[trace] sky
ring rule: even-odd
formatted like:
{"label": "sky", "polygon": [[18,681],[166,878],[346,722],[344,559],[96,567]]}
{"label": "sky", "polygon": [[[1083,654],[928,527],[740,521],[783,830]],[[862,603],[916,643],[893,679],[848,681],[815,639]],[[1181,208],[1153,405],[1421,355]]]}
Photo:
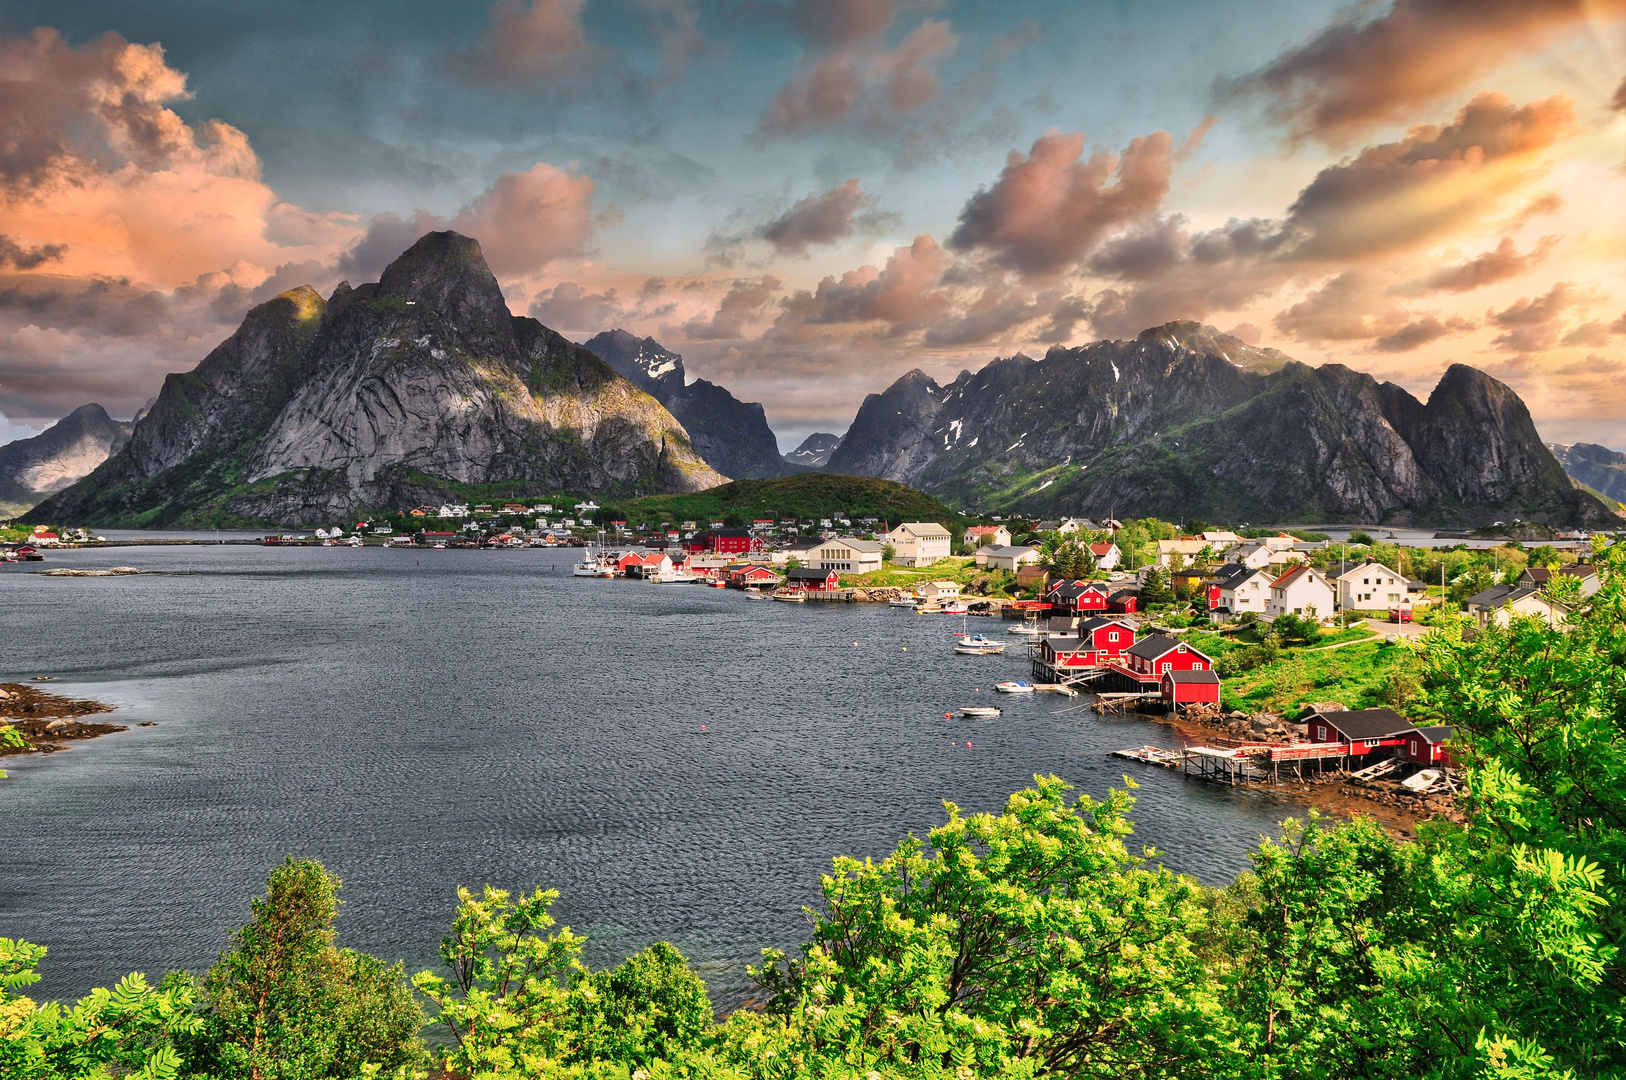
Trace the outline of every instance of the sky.
{"label": "sky", "polygon": [[688,371],[763,404],[785,450],[813,430],[843,432],[863,399],[913,367],[945,381],[998,357],[1124,337],[1173,319],[1195,319],[1312,364],[1342,363],[1425,396],[1449,363],[1471,363],[1513,386],[1548,440],[1626,447],[1626,0],[1260,0],[1256,2],[848,0],[531,0],[250,4],[0,0],[0,442],[33,434],[88,400],[126,418],[229,335],[249,308],[293,286],[367,282],[426,230],[451,228],[479,238],[511,307],[578,341],[619,326],[683,353]]}

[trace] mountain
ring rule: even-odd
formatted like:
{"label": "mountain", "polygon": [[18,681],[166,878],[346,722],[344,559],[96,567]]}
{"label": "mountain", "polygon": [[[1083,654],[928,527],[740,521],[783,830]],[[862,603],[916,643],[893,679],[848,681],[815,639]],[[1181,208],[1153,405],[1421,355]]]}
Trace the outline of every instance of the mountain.
{"label": "mountain", "polygon": [[1508,387],[1473,367],[1453,365],[1423,404],[1402,388],[1336,364],[1312,368],[1274,350],[1261,350],[1194,322],[1177,322],[1144,331],[1133,341],[1103,341],[1070,349],[1053,348],[1041,361],[1018,355],[963,374],[945,387],[915,370],[865,401],[826,470],[890,478],[966,504],[1044,514],[1196,516],[1218,521],[1357,521],[1370,523],[1479,524],[1510,518],[1588,525],[1612,520],[1607,508],[1572,484],[1551,452],[1541,442],[1523,402]]}
{"label": "mountain", "polygon": [[1570,445],[1550,444],[1550,448],[1569,476],[1608,499],[1626,503],[1626,455],[1597,444],[1577,443]]}
{"label": "mountain", "polygon": [[784,460],[793,465],[809,468],[820,469],[827,465],[832,454],[842,441],[841,437],[830,433],[812,433],[793,451],[784,455]]}
{"label": "mountain", "polygon": [[340,284],[326,301],[307,286],[291,290],[251,310],[237,331],[189,373],[170,375],[125,447],[81,481],[30,512],[29,519],[107,524],[300,524],[334,519],[369,510],[450,499],[512,497],[568,491],[635,495],[704,489],[724,481],[697,456],[683,427],[658,403],[593,355],[530,318],[512,316],[475,240],[452,232],[428,233],[386,268],[377,284]]}
{"label": "mountain", "polygon": [[761,404],[740,402],[726,389],[701,378],[688,382],[681,355],[671,352],[649,337],[639,339],[626,331],[617,329],[598,334],[582,345],[663,404],[686,429],[694,446],[706,463],[719,472],[734,478],[758,478],[782,476],[794,471],[785,465]]}
{"label": "mountain", "polygon": [[37,436],[0,445],[0,504],[30,506],[40,502],[42,496],[62,490],[88,474],[127,443],[131,436],[132,422],[114,421],[99,404],[92,403],[80,407]]}

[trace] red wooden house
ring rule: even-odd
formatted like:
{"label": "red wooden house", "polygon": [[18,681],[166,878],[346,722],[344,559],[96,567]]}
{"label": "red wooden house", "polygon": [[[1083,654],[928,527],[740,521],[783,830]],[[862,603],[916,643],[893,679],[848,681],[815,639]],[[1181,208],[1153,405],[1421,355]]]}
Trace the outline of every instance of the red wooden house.
{"label": "red wooden house", "polygon": [[1391,708],[1374,708],[1361,710],[1321,712],[1311,712],[1301,722],[1307,724],[1310,740],[1315,743],[1345,743],[1350,757],[1364,757],[1386,749],[1398,754],[1418,729]]}
{"label": "red wooden house", "polygon": [[1111,594],[1108,599],[1108,612],[1116,614],[1135,614],[1138,610],[1138,594],[1127,590],[1120,590]]}
{"label": "red wooden house", "polygon": [[1196,648],[1167,635],[1156,634],[1139,641],[1125,652],[1124,667],[1132,674],[1144,680],[1149,680],[1170,671],[1188,671],[1211,670],[1213,660]]}
{"label": "red wooden house", "polygon": [[778,574],[768,567],[760,565],[752,565],[730,570],[727,578],[728,584],[737,587],[760,586],[776,584],[778,580]]}
{"label": "red wooden house", "polygon": [[839,573],[833,569],[825,570],[809,568],[796,568],[788,571],[784,584],[810,590],[834,590],[839,588]]}
{"label": "red wooden house", "polygon": [[685,549],[692,554],[707,553],[721,555],[741,555],[763,550],[763,542],[744,529],[709,529],[694,535],[684,542]]}
{"label": "red wooden house", "polygon": [[644,553],[636,551],[629,551],[619,557],[616,564],[617,572],[626,577],[629,570],[643,565],[644,559]]}
{"label": "red wooden house", "polygon": [[1448,744],[1455,730],[1450,726],[1418,727],[1408,735],[1397,755],[1407,761],[1432,766],[1448,766],[1452,764]]}
{"label": "red wooden house", "polygon": [[[1097,667],[1108,662],[1121,662],[1123,654],[1135,641],[1134,628],[1127,623],[1102,617],[1095,617],[1086,620],[1074,630],[1069,630],[1064,634],[1049,634],[1040,646],[1043,662],[1052,667]],[[1066,621],[1052,618],[1052,624]]]}
{"label": "red wooden house", "polygon": [[1210,670],[1171,670],[1164,673],[1160,681],[1161,700],[1170,705],[1208,704],[1218,705],[1220,700],[1221,680]]}
{"label": "red wooden house", "polygon": [[1076,614],[1105,613],[1109,608],[1109,591],[1106,584],[1075,579],[1071,581],[1061,581],[1051,586],[1047,596],[1053,606],[1062,607]]}

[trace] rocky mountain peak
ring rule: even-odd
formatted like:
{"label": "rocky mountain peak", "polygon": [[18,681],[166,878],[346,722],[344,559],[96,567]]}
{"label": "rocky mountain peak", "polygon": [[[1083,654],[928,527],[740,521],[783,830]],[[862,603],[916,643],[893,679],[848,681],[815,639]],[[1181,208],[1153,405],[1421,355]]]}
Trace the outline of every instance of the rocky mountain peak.
{"label": "rocky mountain peak", "polygon": [[682,356],[665,348],[651,337],[640,338],[622,329],[615,329],[598,334],[582,345],[608,363],[621,374],[652,393],[656,393],[656,386],[681,387],[687,382]]}
{"label": "rocky mountain peak", "polygon": [[[39,435],[0,446],[0,476],[12,482],[21,491],[37,496],[61,490],[89,473],[128,442],[133,424],[128,421],[115,421],[100,404],[90,403],[77,408]],[[13,490],[9,498],[0,492],[0,500],[12,505],[25,500]],[[37,497],[26,501],[31,505]]]}
{"label": "rocky mountain peak", "polygon": [[488,266],[478,240],[450,231],[427,233],[386,267],[372,295],[379,299],[393,299],[424,309],[416,314],[435,315],[457,327],[494,330],[508,325],[510,315],[498,282]]}
{"label": "rocky mountain peak", "polygon": [[841,445],[841,437],[832,433],[816,432],[807,436],[797,448],[783,457],[791,464],[814,469],[822,468],[827,465],[832,454]]}

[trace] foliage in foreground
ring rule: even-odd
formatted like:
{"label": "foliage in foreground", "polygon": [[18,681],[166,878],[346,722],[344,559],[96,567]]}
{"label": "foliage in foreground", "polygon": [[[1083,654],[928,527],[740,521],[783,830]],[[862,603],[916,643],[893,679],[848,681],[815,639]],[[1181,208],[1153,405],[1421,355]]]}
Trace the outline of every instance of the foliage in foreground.
{"label": "foliage in foreground", "polygon": [[[1597,552],[1607,568],[1605,588],[1583,599],[1569,580],[1553,586],[1577,612],[1562,629],[1520,618],[1463,642],[1460,625],[1443,624],[1422,647],[1417,718],[1460,725],[1454,748],[1467,767],[1466,824],[1427,823],[1414,843],[1398,843],[1370,821],[1290,823],[1252,854],[1253,870],[1225,889],[1207,889],[1130,850],[1129,792],[1077,797],[1052,776],[1011,797],[1002,813],[965,816],[953,805],[928,845],[909,837],[883,861],[838,859],[824,881],[809,940],[795,956],[769,951],[755,972],[766,1006],[714,1021],[703,984],[671,945],[656,945],[606,973],[581,963],[582,938],[552,923],[553,892],[460,891],[458,912],[441,948],[447,974],[420,973],[411,982],[429,1005],[437,1071],[451,1077],[742,1080],[1016,1077],[1449,1078],[1626,1077],[1626,912],[1626,548]],[[278,869],[248,924],[204,980],[173,974],[155,989],[135,975],[68,1008],[24,998],[44,949],[0,940],[0,1076],[25,1080],[119,1075],[307,1078],[422,1074],[421,1015],[400,971],[334,946],[335,881],[314,864],[291,861]]]}

